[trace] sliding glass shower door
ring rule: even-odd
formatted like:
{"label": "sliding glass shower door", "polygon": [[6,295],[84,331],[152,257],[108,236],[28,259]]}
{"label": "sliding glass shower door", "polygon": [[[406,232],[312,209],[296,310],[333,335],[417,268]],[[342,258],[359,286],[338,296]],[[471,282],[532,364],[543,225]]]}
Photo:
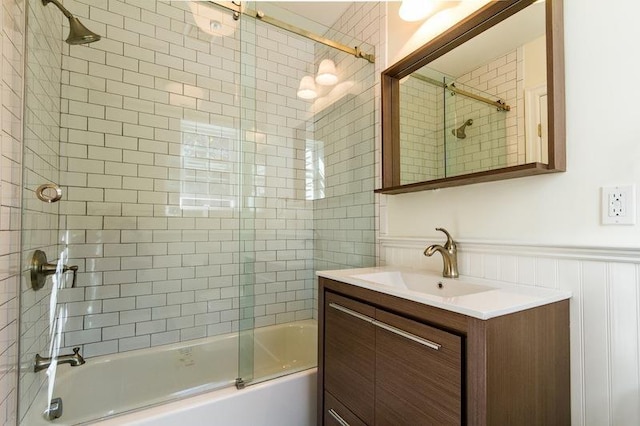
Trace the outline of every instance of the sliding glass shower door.
{"label": "sliding glass shower door", "polygon": [[[27,425],[32,413],[40,419],[55,398],[65,398],[65,421],[84,422],[234,384],[240,387],[311,367],[315,361],[292,357],[298,321],[312,323],[317,311],[315,270],[375,265],[374,210],[375,65],[254,17],[207,1],[127,1],[105,14],[104,4],[90,0],[75,0],[73,11],[103,39],[88,45],[65,45],[66,21],[57,9],[29,0],[27,4],[28,21],[23,174],[22,285],[21,289],[19,417]],[[90,389],[65,385],[71,376],[118,359],[131,364],[134,358],[149,361],[132,370],[137,374],[147,369],[155,380],[161,373],[185,373],[166,377],[166,387],[116,369],[100,376],[110,383],[113,399],[99,397],[94,408],[74,412],[74,401],[91,395]],[[342,33],[359,21],[363,5],[354,3],[335,28],[323,30],[324,36],[373,55],[373,47]],[[332,61],[337,82],[316,85],[313,99],[301,91],[301,81],[315,80],[321,62]],[[255,333],[268,326],[292,327],[274,350]],[[278,14],[281,4],[249,1],[244,8]],[[172,365],[154,365],[157,353],[172,354]],[[153,395],[146,401],[124,397],[130,392]],[[60,200],[50,200],[58,187],[62,194]],[[108,16],[107,22],[90,19],[94,16]],[[304,27],[304,19],[295,17],[295,23]],[[43,358],[36,372],[36,354]],[[202,350],[205,362],[195,361]],[[215,341],[204,349],[197,345]]]}

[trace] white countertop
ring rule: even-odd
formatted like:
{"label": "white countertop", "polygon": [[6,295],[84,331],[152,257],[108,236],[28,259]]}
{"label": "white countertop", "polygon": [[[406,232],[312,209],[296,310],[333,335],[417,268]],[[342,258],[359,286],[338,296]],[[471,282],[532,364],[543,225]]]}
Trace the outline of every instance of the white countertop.
{"label": "white countertop", "polygon": [[[417,302],[484,320],[567,299],[571,298],[571,292],[532,286],[520,286],[507,283],[474,278],[461,277],[457,279],[444,278],[439,274],[429,271],[407,268],[387,266],[379,267],[322,271],[318,271],[316,275],[323,277]],[[443,296],[437,295],[438,290],[434,290],[440,282],[444,288],[487,286],[480,291],[469,294]],[[424,288],[430,288],[429,292],[420,291],[421,283],[414,283],[424,279]],[[407,277],[406,283],[396,277]]]}

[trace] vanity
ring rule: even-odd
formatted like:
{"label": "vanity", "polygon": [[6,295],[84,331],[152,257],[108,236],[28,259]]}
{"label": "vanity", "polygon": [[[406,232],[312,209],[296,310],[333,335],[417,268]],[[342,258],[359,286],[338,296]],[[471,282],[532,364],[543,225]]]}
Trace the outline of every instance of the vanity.
{"label": "vanity", "polygon": [[569,304],[570,293],[541,288],[514,286],[444,278],[434,273],[391,267],[357,269],[319,272],[318,425],[570,425]]}

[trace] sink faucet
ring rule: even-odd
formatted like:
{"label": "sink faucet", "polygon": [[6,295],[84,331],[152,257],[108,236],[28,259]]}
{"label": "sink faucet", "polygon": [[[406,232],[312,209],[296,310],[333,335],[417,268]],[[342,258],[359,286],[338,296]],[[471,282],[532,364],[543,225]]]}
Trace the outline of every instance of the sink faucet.
{"label": "sink faucet", "polygon": [[447,242],[443,245],[431,245],[426,248],[423,255],[430,257],[438,250],[441,254],[444,262],[443,277],[450,278],[456,278],[459,276],[457,264],[457,249],[456,244],[449,233],[443,228],[436,228],[436,230],[445,233],[447,237]]}
{"label": "sink faucet", "polygon": [[80,347],[74,347],[73,350],[73,354],[62,355],[55,358],[48,358],[42,357],[38,354],[36,354],[34,368],[34,373],[44,369],[48,368],[51,364],[54,359],[57,364],[61,364],[68,363],[73,367],[81,365],[85,363],[84,359],[79,353]]}

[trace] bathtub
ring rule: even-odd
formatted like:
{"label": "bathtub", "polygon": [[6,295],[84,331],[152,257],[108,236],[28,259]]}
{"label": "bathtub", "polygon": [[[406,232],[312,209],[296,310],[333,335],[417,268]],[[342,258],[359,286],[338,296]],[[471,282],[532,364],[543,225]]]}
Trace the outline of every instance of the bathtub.
{"label": "bathtub", "polygon": [[254,335],[254,377],[261,382],[239,390],[234,387],[238,369],[238,333],[152,348],[92,358],[80,367],[59,366],[52,398],[61,397],[63,402],[63,416],[52,421],[47,420],[43,413],[48,404],[47,385],[43,386],[22,424],[28,426],[92,424],[104,426],[127,425],[145,426],[202,425],[302,426],[315,424],[315,399],[317,326],[315,321],[308,320],[256,329]]}

